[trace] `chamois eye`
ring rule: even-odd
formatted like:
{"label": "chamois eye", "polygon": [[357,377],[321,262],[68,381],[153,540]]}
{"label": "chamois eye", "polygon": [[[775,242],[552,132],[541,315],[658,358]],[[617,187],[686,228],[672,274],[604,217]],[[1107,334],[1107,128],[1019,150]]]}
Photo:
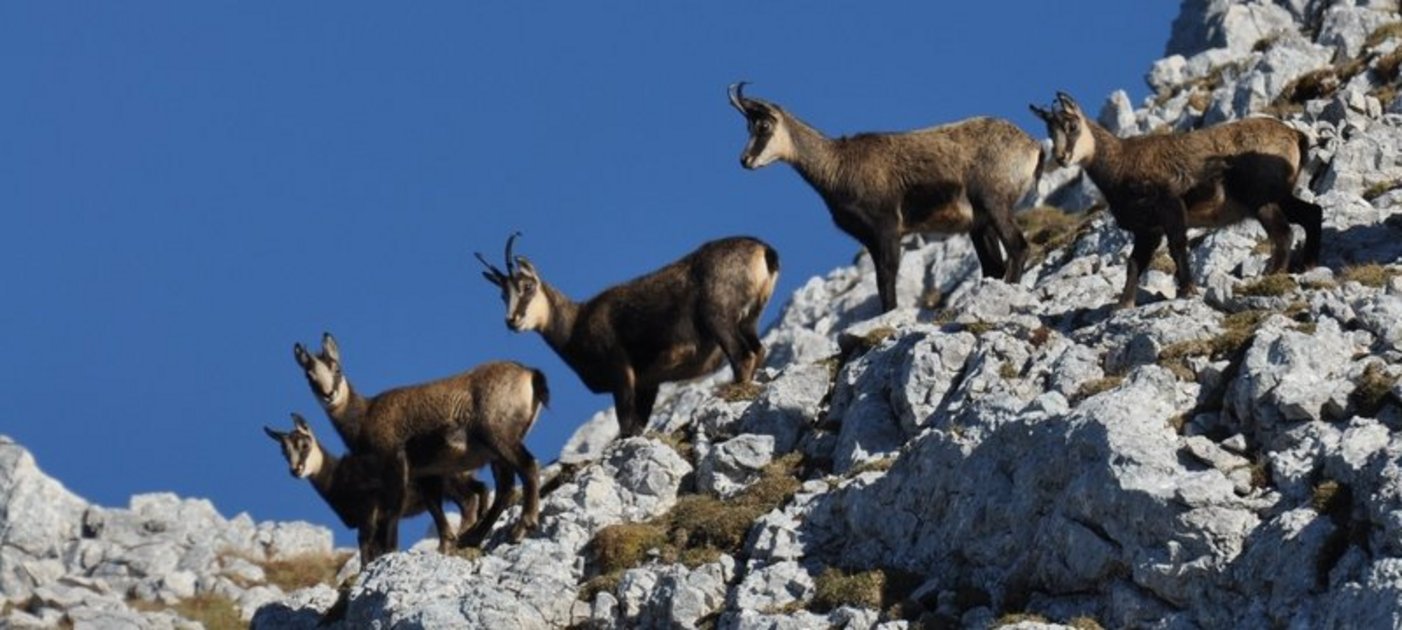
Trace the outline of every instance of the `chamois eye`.
{"label": "chamois eye", "polygon": [[772,123],[768,120],[760,120],[756,125],[757,129],[762,132],[766,132],[770,131],[772,127]]}
{"label": "chamois eye", "polygon": [[527,292],[535,290],[537,284],[532,280],[525,280],[522,284],[522,290]]}

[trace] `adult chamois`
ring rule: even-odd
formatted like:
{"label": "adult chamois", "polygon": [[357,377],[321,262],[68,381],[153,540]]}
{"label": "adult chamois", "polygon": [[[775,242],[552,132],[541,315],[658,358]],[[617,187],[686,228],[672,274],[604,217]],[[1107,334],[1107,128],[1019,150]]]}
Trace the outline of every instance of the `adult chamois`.
{"label": "adult chamois", "polygon": [[1085,116],[1076,102],[1065,93],[1057,93],[1057,104],[1049,109],[1029,106],[1046,124],[1053,143],[1053,155],[1059,166],[1080,165],[1105,196],[1118,225],[1134,234],[1134,246],[1127,266],[1126,281],[1117,307],[1133,307],[1140,276],[1165,236],[1175,267],[1180,296],[1196,291],[1187,260],[1187,229],[1191,227],[1221,227],[1253,217],[1260,222],[1270,238],[1272,249],[1266,274],[1285,272],[1289,263],[1293,224],[1301,225],[1307,236],[1298,263],[1302,269],[1318,264],[1322,226],[1322,208],[1293,194],[1308,147],[1308,136],[1272,118],[1250,118],[1185,133],[1151,135],[1121,139]]}
{"label": "adult chamois", "polygon": [[[1042,168],[1041,146],[1020,128],[1004,120],[982,117],[901,133],[862,133],[848,137],[828,138],[773,102],[743,96],[744,81],[729,87],[730,103],[746,118],[749,138],[739,160],[745,169],[758,169],[778,160],[790,163],[824,200],[837,226],[860,242],[872,256],[883,313],[897,307],[896,283],[901,255],[901,237],[913,233],[969,233],[984,276],[999,277],[1012,284],[1020,280],[1027,254],[1027,243],[1013,219],[1013,208],[1035,187]],[[1005,263],[999,244],[1008,255]]]}
{"label": "adult chamois", "polygon": [[[352,453],[394,454],[396,444],[404,459],[404,479],[413,479],[442,537],[448,529],[440,500],[432,500],[443,485],[439,477],[455,475],[491,464],[497,492],[486,514],[458,537],[458,546],[480,545],[506,507],[517,476],[526,489],[523,513],[511,530],[510,539],[515,542],[537,525],[539,516],[539,473],[537,461],[524,445],[524,438],[550,397],[544,373],[513,362],[488,362],[462,373],[431,382],[388,390],[370,398],[363,397],[344,375],[338,344],[330,333],[324,333],[320,354],[313,355],[299,343],[294,345],[294,357],[303,370],[310,387]],[[440,538],[440,548],[450,548],[449,539]]]}
{"label": "adult chamois", "polygon": [[[327,451],[300,414],[292,413],[294,428],[285,433],[265,426],[264,431],[279,444],[293,476],[308,480],[346,526],[356,530],[362,566],[391,549],[378,548],[373,531],[374,524],[382,520],[378,512],[389,507],[380,499],[383,492],[381,469],[385,464],[372,455],[350,455],[338,457]],[[457,475],[442,477],[442,495],[458,504],[462,518],[461,528],[465,529],[482,517],[486,509],[486,487],[468,471]],[[397,517],[418,515],[428,507],[421,493],[410,489]],[[440,530],[440,540],[446,533]]]}
{"label": "adult chamois", "polygon": [[736,384],[748,385],[765,355],[757,333],[757,320],[772,294],[779,269],[778,253],[764,242],[746,236],[711,241],[661,269],[605,290],[584,303],[576,303],[542,279],[528,259],[511,254],[518,232],[507,239],[504,259],[505,271],[476,256],[487,269],[482,275],[499,289],[507,308],[506,324],[512,331],[537,331],[593,393],[612,392],[622,436],[637,436],[645,429],[661,383],[701,377],[728,361]]}

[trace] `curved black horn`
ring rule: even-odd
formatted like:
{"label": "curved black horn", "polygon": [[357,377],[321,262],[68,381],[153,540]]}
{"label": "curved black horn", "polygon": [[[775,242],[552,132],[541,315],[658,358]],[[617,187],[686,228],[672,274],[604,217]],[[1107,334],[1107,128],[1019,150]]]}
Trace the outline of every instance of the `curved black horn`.
{"label": "curved black horn", "polygon": [[514,231],[509,237],[505,247],[504,259],[508,273],[513,274],[516,272],[513,264],[513,248],[515,240],[523,234],[519,231]]}
{"label": "curved black horn", "polygon": [[740,81],[730,85],[728,89],[730,104],[743,114],[747,112],[743,104],[745,98],[743,95],[743,87],[750,82],[747,81]]}

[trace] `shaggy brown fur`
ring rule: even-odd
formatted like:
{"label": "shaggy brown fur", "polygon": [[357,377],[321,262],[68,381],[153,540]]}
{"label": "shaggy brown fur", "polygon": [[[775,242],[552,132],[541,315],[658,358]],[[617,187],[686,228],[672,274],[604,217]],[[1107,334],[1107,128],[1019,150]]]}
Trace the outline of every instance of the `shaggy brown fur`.
{"label": "shaggy brown fur", "polygon": [[[913,233],[970,233],[984,275],[1015,283],[1020,279],[1027,253],[1026,241],[1013,220],[1013,207],[1034,188],[1041,171],[1041,150],[1037,142],[1013,124],[999,119],[979,118],[902,133],[866,133],[830,139],[774,103],[742,96],[743,83],[732,86],[731,102],[747,119],[750,138],[741,156],[741,165],[750,170],[777,160],[789,162],[823,199],[838,227],[861,242],[872,255],[883,312],[897,307],[895,289],[901,253],[900,237]],[[1008,256],[1005,264],[999,244]]]}
{"label": "shaggy brown fur", "polygon": [[1186,230],[1191,227],[1222,227],[1254,216],[1264,227],[1273,244],[1267,274],[1281,273],[1288,265],[1292,238],[1290,223],[1301,225],[1307,234],[1299,265],[1307,268],[1318,263],[1322,225],[1322,209],[1292,194],[1307,150],[1306,136],[1275,119],[1251,118],[1188,133],[1118,138],[1085,116],[1071,97],[1058,93],[1058,107],[1050,111],[1032,105],[1032,110],[1046,122],[1053,141],[1053,154],[1060,165],[1080,164],[1104,194],[1119,225],[1134,234],[1134,248],[1128,264],[1126,283],[1117,306],[1133,306],[1140,273],[1147,268],[1161,240],[1167,238],[1182,296],[1196,291],[1188,266]]}
{"label": "shaggy brown fur", "polygon": [[[440,548],[446,550],[452,546],[441,505],[442,477],[449,477],[490,464],[496,481],[496,495],[485,516],[458,537],[457,546],[479,545],[503,511],[514,486],[514,478],[519,476],[526,490],[523,514],[511,531],[511,540],[518,540],[537,525],[539,506],[539,472],[536,460],[524,445],[524,437],[550,396],[543,373],[513,362],[489,362],[463,373],[427,383],[388,390],[372,398],[364,398],[350,384],[343,374],[338,345],[329,333],[323,336],[321,354],[313,356],[297,343],[293,354],[305,372],[310,386],[353,455],[374,454],[386,461],[386,501],[392,502],[396,478],[401,489],[412,477],[440,531]],[[389,550],[398,548],[393,531],[381,533]]]}
{"label": "shaggy brown fur", "polygon": [[622,436],[639,435],[645,428],[661,383],[704,376],[728,360],[736,383],[749,384],[765,353],[757,333],[757,321],[773,292],[779,268],[777,252],[757,238],[737,237],[708,242],[679,260],[649,274],[608,289],[585,302],[578,304],[541,279],[529,260],[510,255],[515,235],[507,243],[506,272],[488,263],[484,278],[501,289],[509,327],[517,331],[536,330],[593,392],[612,392]]}

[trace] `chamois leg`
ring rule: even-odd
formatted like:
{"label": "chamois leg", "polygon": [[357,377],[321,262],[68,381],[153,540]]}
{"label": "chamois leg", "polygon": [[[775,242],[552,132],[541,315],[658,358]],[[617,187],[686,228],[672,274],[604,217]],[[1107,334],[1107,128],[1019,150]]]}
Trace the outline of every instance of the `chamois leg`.
{"label": "chamois leg", "polygon": [[980,201],[979,205],[983,207],[990,220],[990,225],[1007,255],[1005,269],[1001,279],[1010,284],[1016,284],[1020,281],[1027,256],[1028,244],[1013,219],[1012,208],[1015,202],[1006,202]]}
{"label": "chamois leg", "polygon": [[363,524],[357,528],[357,540],[360,556],[361,566],[363,567],[367,565],[381,554],[376,545],[377,532],[375,528],[374,524],[378,519],[375,517],[368,522]]}
{"label": "chamois leg", "polygon": [[377,542],[383,553],[398,551],[398,520],[404,509],[406,492],[410,482],[407,456],[402,449],[395,452],[382,469],[382,490],[376,515],[372,520],[375,524]]}
{"label": "chamois leg", "polygon": [[450,497],[458,507],[461,516],[459,528],[459,532],[466,531],[482,520],[488,508],[487,491],[485,484],[470,475],[460,474],[448,482]]}
{"label": "chamois leg", "polygon": [[1322,230],[1322,208],[1316,204],[1304,201],[1292,195],[1286,197],[1281,204],[1281,209],[1289,222],[1299,225],[1304,229],[1306,236],[1304,245],[1298,263],[1298,268],[1302,270],[1312,268],[1319,264]]}
{"label": "chamois leg", "polygon": [[485,538],[489,535],[494,524],[506,507],[514,486],[514,479],[511,468],[503,462],[494,460],[491,465],[495,481],[495,495],[486,515],[482,518],[469,530],[464,531],[459,537],[458,547],[480,547]]}
{"label": "chamois leg", "polygon": [[703,315],[705,331],[717,341],[732,370],[734,383],[739,384],[749,383],[753,374],[752,354],[743,336],[743,331],[727,315],[721,308],[714,308]]}
{"label": "chamois leg", "polygon": [[635,391],[635,405],[638,422],[634,435],[640,435],[646,430],[658,393],[659,388],[657,384],[637,384]]}
{"label": "chamois leg", "polygon": [[425,507],[431,516],[438,534],[440,553],[450,553],[454,546],[454,533],[451,525],[447,519],[442,506],[445,493],[446,480],[442,477],[433,476],[415,478],[414,484]]}
{"label": "chamois leg", "polygon": [[[1175,272],[1178,288],[1178,298],[1186,297],[1196,294],[1196,289],[1192,276],[1188,255],[1186,215],[1186,208],[1180,198],[1161,200],[1157,207],[1160,223],[1167,238],[1168,249],[1175,266]],[[1141,266],[1141,272],[1145,267]]]}
{"label": "chamois leg", "polygon": [[986,222],[975,225],[971,230],[970,237],[984,277],[1003,277],[1006,272],[1001,252],[996,234]]}
{"label": "chamois leg", "polygon": [[1288,264],[1293,236],[1289,221],[1278,204],[1267,204],[1257,210],[1256,216],[1267,233],[1271,244],[1271,255],[1265,271],[1265,275],[1271,275],[1285,272]]}
{"label": "chamois leg", "polygon": [[540,481],[537,461],[524,445],[519,443],[513,446],[499,445],[493,448],[497,455],[521,480],[524,491],[523,508],[521,516],[511,529],[509,539],[511,543],[519,542],[527,532],[536,529],[539,521],[539,491]]}
{"label": "chamois leg", "polygon": [[1147,268],[1162,239],[1162,232],[1155,227],[1141,232],[1135,232],[1133,249],[1127,264],[1125,284],[1116,308],[1121,309],[1131,308],[1135,306],[1135,299],[1142,270]]}
{"label": "chamois leg", "polygon": [[888,312],[897,308],[897,278],[899,271],[901,252],[900,234],[894,232],[877,236],[872,242],[867,244],[875,268],[878,291],[883,313]]}
{"label": "chamois leg", "polygon": [[766,351],[759,338],[757,331],[758,312],[740,323],[741,338],[750,354],[751,358],[750,365],[750,376],[762,366],[766,355]]}
{"label": "chamois leg", "polygon": [[636,406],[636,394],[631,369],[628,374],[629,378],[627,382],[616,387],[613,393],[616,414],[619,427],[619,437],[624,438],[640,435],[647,420],[638,421],[638,410]]}

